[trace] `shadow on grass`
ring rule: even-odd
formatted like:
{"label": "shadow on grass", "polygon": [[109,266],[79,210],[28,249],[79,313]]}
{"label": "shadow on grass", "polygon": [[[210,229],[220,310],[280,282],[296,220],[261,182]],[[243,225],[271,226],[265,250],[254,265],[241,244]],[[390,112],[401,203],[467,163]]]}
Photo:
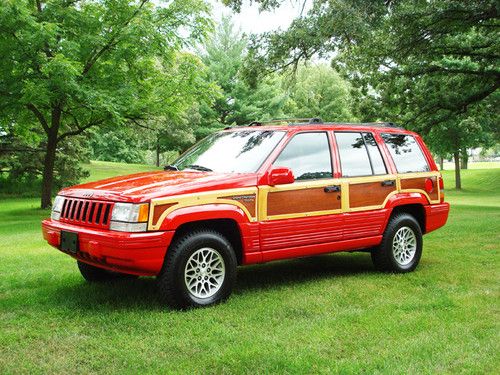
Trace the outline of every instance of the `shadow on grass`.
{"label": "shadow on grass", "polygon": [[[250,293],[257,293],[262,290],[277,289],[283,286],[298,284],[303,284],[313,281],[337,277],[348,277],[375,272],[368,254],[361,253],[353,254],[342,254],[328,255],[297,259],[243,267],[238,268],[238,279],[234,291],[235,295],[246,295]],[[57,287],[51,296],[51,303],[84,313],[99,310],[166,310],[159,299],[155,278],[141,278],[136,280],[123,280],[100,284],[91,284],[81,281]]]}

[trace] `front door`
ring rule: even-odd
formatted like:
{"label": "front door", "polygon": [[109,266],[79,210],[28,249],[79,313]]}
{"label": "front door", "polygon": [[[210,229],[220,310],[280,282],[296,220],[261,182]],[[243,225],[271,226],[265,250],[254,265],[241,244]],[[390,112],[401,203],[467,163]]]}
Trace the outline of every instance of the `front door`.
{"label": "front door", "polygon": [[[265,253],[303,246],[332,242],[342,239],[342,218],[339,214],[342,209],[342,185],[340,180],[333,177],[331,149],[327,132],[318,131],[316,132],[302,132],[294,135],[274,162],[273,167],[288,167],[294,172],[295,182],[291,184],[259,187],[259,219],[261,223],[261,249]],[[264,255],[268,260],[273,257]]]}

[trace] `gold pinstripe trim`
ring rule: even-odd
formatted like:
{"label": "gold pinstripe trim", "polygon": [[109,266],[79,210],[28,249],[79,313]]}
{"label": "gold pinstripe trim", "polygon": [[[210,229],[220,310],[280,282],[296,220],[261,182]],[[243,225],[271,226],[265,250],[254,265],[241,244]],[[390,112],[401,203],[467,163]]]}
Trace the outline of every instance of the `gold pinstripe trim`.
{"label": "gold pinstripe trim", "polygon": [[[225,197],[243,195],[255,195],[255,212],[257,213],[257,204],[258,200],[257,191],[257,187],[251,188],[242,188],[222,190],[207,192],[179,195],[166,198],[154,199],[151,201],[150,208],[148,226],[148,230],[156,230],[160,229],[163,222],[168,215],[173,211],[182,208],[210,204],[229,204],[239,207],[247,216],[250,222],[257,221],[257,214],[254,218],[245,206],[241,203],[237,201],[229,199],[222,199],[219,197]],[[157,205],[176,203],[163,212],[155,225],[152,222],[154,209]]]}
{"label": "gold pinstripe trim", "polygon": [[[439,178],[440,172],[419,172],[396,175],[392,174],[361,177],[350,177],[297,182],[290,184],[271,186],[267,185],[250,188],[239,188],[173,196],[166,198],[155,199],[151,201],[148,225],[148,230],[158,230],[167,216],[175,210],[186,207],[218,203],[230,204],[239,207],[247,216],[250,222],[307,217],[342,213],[347,212],[357,212],[383,208],[392,196],[399,193],[414,192],[423,194],[430,203],[440,203],[441,191],[437,182],[438,199],[432,201],[427,192],[421,189],[401,189],[401,180],[415,178],[434,177]],[[268,193],[273,192],[289,191],[325,187],[332,185],[341,185],[341,209],[317,211],[267,216]],[[389,193],[383,203],[379,205],[351,208],[349,204],[349,185],[382,181],[391,179],[396,180],[396,190]],[[229,199],[220,199],[226,197],[242,195],[251,195],[255,194],[255,216],[252,216],[246,207],[238,201]],[[176,203],[163,212],[154,226],[152,222],[154,210],[157,205]]]}

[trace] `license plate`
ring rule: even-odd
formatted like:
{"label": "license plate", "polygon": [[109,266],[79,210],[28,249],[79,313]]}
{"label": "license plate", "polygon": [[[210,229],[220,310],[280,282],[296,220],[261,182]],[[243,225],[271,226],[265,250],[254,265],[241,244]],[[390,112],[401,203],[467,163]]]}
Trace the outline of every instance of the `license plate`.
{"label": "license plate", "polygon": [[67,251],[72,253],[76,253],[78,250],[78,233],[65,231],[61,231],[61,242],[60,246],[62,251]]}

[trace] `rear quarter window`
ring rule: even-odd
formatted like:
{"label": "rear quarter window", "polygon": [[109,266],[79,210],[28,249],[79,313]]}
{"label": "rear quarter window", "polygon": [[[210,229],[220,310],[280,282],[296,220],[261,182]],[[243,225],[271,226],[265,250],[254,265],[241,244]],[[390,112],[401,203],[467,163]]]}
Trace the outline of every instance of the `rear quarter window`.
{"label": "rear quarter window", "polygon": [[398,173],[423,172],[429,171],[430,169],[426,159],[419,145],[413,136],[404,134],[395,134],[385,133],[381,135],[384,141],[387,146],[395,164]]}
{"label": "rear quarter window", "polygon": [[387,174],[386,168],[374,137],[371,133],[349,132],[335,132],[335,136],[339,153],[343,177],[352,177]]}

